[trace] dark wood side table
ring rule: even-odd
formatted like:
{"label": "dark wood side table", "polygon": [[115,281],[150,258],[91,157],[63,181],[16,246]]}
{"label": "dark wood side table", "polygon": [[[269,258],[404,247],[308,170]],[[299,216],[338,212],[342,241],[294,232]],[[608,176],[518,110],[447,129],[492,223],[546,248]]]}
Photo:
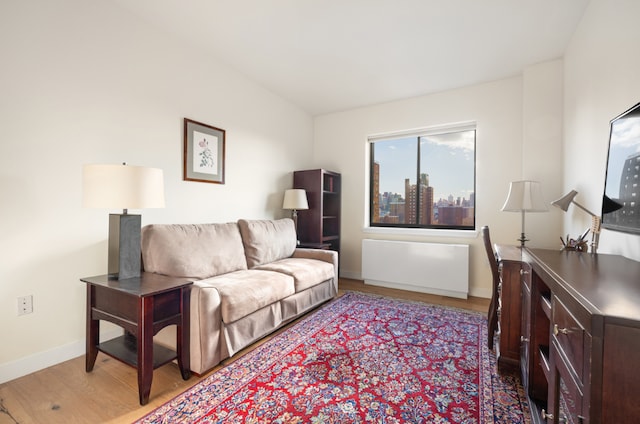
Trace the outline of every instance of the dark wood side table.
{"label": "dark wood side table", "polygon": [[[138,374],[139,400],[141,405],[146,404],[149,399],[153,370],[177,358],[179,367],[184,381],[191,377],[189,357],[189,321],[190,287],[192,283],[189,279],[171,277],[150,273],[142,273],[140,277],[131,278],[122,280],[106,275],[82,278],[87,287],[86,372],[92,371],[99,350],[137,369]],[[177,325],[177,352],[153,343],[153,336],[163,328],[170,325]],[[125,335],[103,343],[99,343],[99,320],[109,321],[124,328]]]}

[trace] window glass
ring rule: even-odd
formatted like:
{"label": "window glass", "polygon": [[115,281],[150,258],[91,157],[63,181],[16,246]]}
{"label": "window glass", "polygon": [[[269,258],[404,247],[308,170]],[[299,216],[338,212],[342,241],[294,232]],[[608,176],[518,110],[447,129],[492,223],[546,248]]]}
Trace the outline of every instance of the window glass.
{"label": "window glass", "polygon": [[420,132],[394,137],[370,139],[371,147],[371,187],[370,226],[390,227],[461,229],[475,229],[475,128],[456,128],[443,131]]}

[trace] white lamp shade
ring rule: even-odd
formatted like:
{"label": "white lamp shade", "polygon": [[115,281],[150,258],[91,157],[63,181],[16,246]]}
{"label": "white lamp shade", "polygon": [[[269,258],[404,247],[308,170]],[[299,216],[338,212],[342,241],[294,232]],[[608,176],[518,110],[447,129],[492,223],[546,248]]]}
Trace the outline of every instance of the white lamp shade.
{"label": "white lamp shade", "polygon": [[286,190],[285,194],[282,209],[300,210],[305,210],[309,208],[306,195],[306,191],[303,189],[290,189]]}
{"label": "white lamp shade", "polygon": [[526,180],[511,182],[508,196],[506,201],[502,208],[502,211],[521,212],[544,212],[548,211],[546,204],[543,199],[542,195],[541,184],[536,181],[531,181]]}
{"label": "white lamp shade", "polygon": [[164,192],[163,173],[162,169],[137,166],[104,164],[83,165],[83,206],[93,208],[126,209],[161,208],[165,206]]}

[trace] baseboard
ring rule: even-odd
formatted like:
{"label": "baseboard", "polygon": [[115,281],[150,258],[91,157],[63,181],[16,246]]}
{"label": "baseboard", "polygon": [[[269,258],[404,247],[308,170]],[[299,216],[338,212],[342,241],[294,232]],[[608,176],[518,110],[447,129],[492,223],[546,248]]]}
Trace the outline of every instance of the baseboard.
{"label": "baseboard", "polygon": [[340,276],[341,278],[358,280],[362,280],[361,274],[362,273],[353,271],[345,270],[340,270]]}
{"label": "baseboard", "polygon": [[[34,354],[9,362],[0,365],[0,384],[32,373],[74,358],[84,355],[86,351],[85,339],[83,339],[45,351]],[[117,328],[101,332],[101,342],[109,340],[122,335],[122,330]]]}
{"label": "baseboard", "polygon": [[368,285],[391,288],[396,289],[443,296],[465,299],[467,298],[467,293],[452,291],[414,285],[391,282],[366,279],[364,283]]}
{"label": "baseboard", "polygon": [[475,297],[485,298],[490,299],[492,295],[492,290],[489,288],[472,288],[470,287],[469,291],[469,295]]}

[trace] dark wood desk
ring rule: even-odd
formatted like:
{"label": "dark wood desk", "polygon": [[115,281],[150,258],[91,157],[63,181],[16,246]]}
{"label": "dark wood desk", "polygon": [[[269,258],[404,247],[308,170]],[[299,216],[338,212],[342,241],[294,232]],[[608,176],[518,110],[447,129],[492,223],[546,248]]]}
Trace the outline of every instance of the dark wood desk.
{"label": "dark wood desk", "polygon": [[[149,273],[142,273],[141,277],[122,280],[105,275],[80,279],[87,284],[86,372],[91,372],[99,350],[137,369],[138,373],[139,399],[141,405],[148,403],[152,379],[153,370],[177,358],[182,377],[185,381],[190,377],[189,346],[189,310],[191,281],[185,278],[175,278]],[[177,352],[153,343],[153,336],[163,328],[170,325],[177,325]],[[125,335],[99,344],[99,320],[109,321],[124,328]]]}
{"label": "dark wood desk", "polygon": [[637,423],[640,419],[640,404],[637,400],[640,391],[640,263],[620,256],[581,252],[524,248],[522,252],[522,325],[521,366],[523,383],[531,401],[535,422],[610,424]]}

